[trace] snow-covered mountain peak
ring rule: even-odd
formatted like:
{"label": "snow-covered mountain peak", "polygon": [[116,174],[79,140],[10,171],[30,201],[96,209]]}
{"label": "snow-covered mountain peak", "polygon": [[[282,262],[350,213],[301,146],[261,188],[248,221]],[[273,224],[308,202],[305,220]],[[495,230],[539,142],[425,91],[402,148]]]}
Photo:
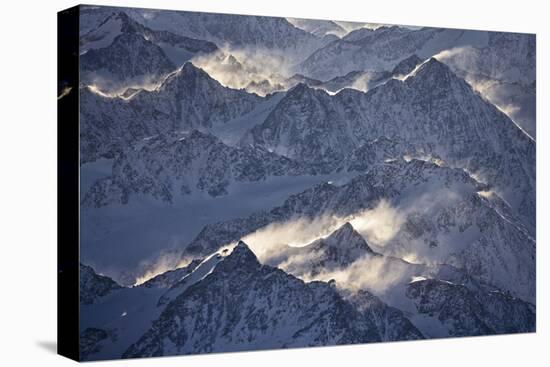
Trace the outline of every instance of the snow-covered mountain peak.
{"label": "snow-covered mountain peak", "polygon": [[165,80],[163,84],[159,89],[167,88],[169,85],[174,84],[178,85],[186,83],[198,82],[203,81],[207,83],[211,83],[223,87],[221,84],[211,77],[202,69],[196,66],[190,61],[184,64],[178,69],[174,72],[168,75]]}
{"label": "snow-covered mountain peak", "polygon": [[358,260],[367,257],[376,257],[380,256],[371,249],[365,240],[353,227],[348,221],[327,236],[316,240],[302,247],[296,247],[288,246],[278,255],[269,260],[270,264],[279,267],[288,272],[297,276],[303,276],[307,279],[314,278],[320,274],[329,271],[334,271],[343,269]]}
{"label": "snow-covered mountain peak", "polygon": [[[93,35],[94,33],[98,33],[102,31],[113,31],[112,27],[114,22],[120,26],[118,30],[123,33],[132,32],[139,28],[143,27],[128,16],[125,12],[121,11],[113,11],[111,15],[106,18],[98,27],[90,32],[87,36]],[[106,29],[110,27],[112,29]]]}
{"label": "snow-covered mountain peak", "polygon": [[343,39],[348,42],[364,42],[367,38],[372,37],[378,37],[386,33],[399,32],[405,31],[405,29],[398,26],[382,26],[375,29],[364,27],[353,31],[347,34]]}
{"label": "snow-covered mountain peak", "polygon": [[420,83],[420,82],[427,87],[442,88],[450,88],[451,83],[455,82],[459,82],[467,86],[467,83],[460,78],[445,64],[432,57],[429,59],[418,65],[405,77],[405,81]]}
{"label": "snow-covered mountain peak", "polygon": [[404,59],[397,64],[392,71],[391,74],[395,76],[402,75],[406,75],[412,72],[423,60],[415,54],[412,54],[412,55]]}
{"label": "snow-covered mountain peak", "polygon": [[340,247],[350,249],[359,249],[366,252],[373,252],[363,237],[356,231],[351,223],[347,222],[346,223],[326,237],[318,241],[330,247]]}
{"label": "snow-covered mountain peak", "polygon": [[224,263],[228,263],[235,266],[257,266],[260,264],[256,256],[245,242],[241,240],[237,244],[233,249],[231,253],[228,255],[224,261]]}
{"label": "snow-covered mountain peak", "polygon": [[80,263],[79,278],[80,302],[83,304],[93,304],[101,298],[109,294],[122,288],[122,287],[110,278],[96,273],[92,267]]}
{"label": "snow-covered mountain peak", "polygon": [[180,70],[180,73],[185,75],[192,76],[210,77],[204,70],[196,66],[191,62],[188,62],[184,64]]}
{"label": "snow-covered mountain peak", "polygon": [[298,28],[306,31],[319,37],[330,36],[335,36],[338,38],[346,35],[347,31],[342,27],[335,22],[327,20],[297,19],[299,18],[285,18],[293,25]]}
{"label": "snow-covered mountain peak", "polygon": [[327,94],[323,90],[312,88],[308,86],[309,85],[303,82],[299,82],[299,83],[289,90],[286,96],[290,98],[310,97],[321,94]]}

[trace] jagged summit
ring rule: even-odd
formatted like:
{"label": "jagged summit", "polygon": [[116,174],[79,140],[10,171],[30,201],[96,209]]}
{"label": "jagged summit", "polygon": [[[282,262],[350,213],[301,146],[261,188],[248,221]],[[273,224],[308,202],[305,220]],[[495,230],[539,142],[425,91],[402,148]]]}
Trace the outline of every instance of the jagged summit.
{"label": "jagged summit", "polygon": [[357,249],[368,252],[373,253],[373,251],[368,245],[364,238],[356,231],[351,223],[347,222],[346,223],[326,237],[319,241],[323,245],[335,247],[342,247],[350,249]]}
{"label": "jagged summit", "polygon": [[315,89],[311,88],[304,82],[300,82],[297,84],[288,91],[286,97],[302,97],[315,92]]}
{"label": "jagged summit", "polygon": [[219,87],[224,88],[220,83],[213,78],[205,71],[199,67],[195,65],[190,61],[188,61],[175,71],[168,76],[161,87],[162,88],[171,84],[172,83],[180,83],[196,81],[201,81],[201,80],[214,85],[219,85]]}
{"label": "jagged summit", "polygon": [[457,76],[447,65],[432,57],[420,65],[417,69],[406,81],[410,85],[419,85],[420,83],[427,88],[433,88],[442,89],[440,88],[450,89],[452,83],[459,83],[467,87],[467,83]]}
{"label": "jagged summit", "polygon": [[257,257],[249,247],[244,241],[240,240],[236,246],[235,246],[230,255],[228,255],[224,262],[229,262],[236,265],[244,265],[248,264],[257,265],[259,264]]}
{"label": "jagged summit", "polygon": [[322,81],[306,77],[303,74],[297,73],[287,79],[287,82],[292,84],[295,83],[299,84],[300,83],[304,83],[308,85],[313,86],[319,85],[323,83]]}
{"label": "jagged summit", "polygon": [[289,247],[284,251],[286,255],[273,261],[282,261],[286,270],[292,274],[308,274],[312,276],[316,276],[324,271],[331,271],[345,268],[354,262],[367,256],[376,257],[380,256],[370,248],[365,240],[353,227],[349,222],[347,222],[327,236],[316,240],[302,247]]}
{"label": "jagged summit", "polygon": [[[339,294],[335,288],[324,282],[305,282],[281,270],[268,266],[258,266],[254,256],[246,244],[241,241],[228,256],[209,273],[168,303],[162,312],[149,329],[134,341],[123,354],[123,358],[190,353],[245,350],[250,348],[285,347],[357,343],[373,341],[422,339],[422,335],[405,317],[402,313],[379,302],[373,307],[366,305],[360,310]],[[378,326],[387,324],[391,319],[394,324],[391,336]]]}
{"label": "jagged summit", "polygon": [[183,73],[191,75],[199,75],[206,76],[210,77],[203,69],[195,65],[190,61],[188,61],[182,66],[181,71]]}
{"label": "jagged summit", "polygon": [[394,68],[391,73],[393,75],[406,75],[413,71],[416,66],[420,64],[423,60],[415,54],[412,54],[412,55],[404,59],[397,64]]}
{"label": "jagged summit", "polygon": [[[191,62],[187,60],[179,69],[168,75],[161,85],[158,89],[160,91],[167,91],[170,93],[192,93],[188,98],[200,98],[202,102],[198,103],[200,108],[211,100],[220,100],[216,107],[220,107],[219,104],[224,104],[235,99],[237,104],[242,102],[249,103],[259,102],[263,98],[256,94],[240,89],[233,89],[223,85],[204,70]],[[228,109],[237,108],[237,106],[233,106],[227,105]]]}
{"label": "jagged summit", "polygon": [[[92,84],[97,73],[101,74],[101,70],[105,69],[109,72],[123,85],[123,81],[145,76],[154,79],[158,78],[162,75],[174,70],[175,66],[158,45],[145,38],[143,34],[137,33],[125,32],[118,35],[114,38],[112,43],[106,47],[100,48],[91,48],[81,56],[81,71],[85,73],[83,81],[87,83]],[[110,89],[108,85],[104,89]]]}
{"label": "jagged summit", "polygon": [[99,28],[105,24],[113,20],[120,20],[122,24],[121,30],[123,33],[127,33],[140,31],[145,28],[145,27],[138,23],[128,16],[125,12],[121,11],[115,11],[101,24]]}
{"label": "jagged summit", "polygon": [[79,278],[80,302],[83,304],[92,304],[101,298],[113,292],[122,288],[121,286],[109,277],[97,274],[92,267],[80,263]]}

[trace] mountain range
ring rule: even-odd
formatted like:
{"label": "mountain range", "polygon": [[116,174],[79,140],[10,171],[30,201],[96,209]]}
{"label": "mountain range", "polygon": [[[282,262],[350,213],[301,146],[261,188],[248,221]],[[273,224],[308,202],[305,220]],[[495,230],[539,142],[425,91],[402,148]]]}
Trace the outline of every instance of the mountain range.
{"label": "mountain range", "polygon": [[536,329],[536,149],[534,115],[535,78],[535,41],[532,35],[449,29],[390,26],[252,16],[85,6],[81,13],[80,50],[80,164],[81,184],[80,347],[83,360],[190,354],[531,332]]}

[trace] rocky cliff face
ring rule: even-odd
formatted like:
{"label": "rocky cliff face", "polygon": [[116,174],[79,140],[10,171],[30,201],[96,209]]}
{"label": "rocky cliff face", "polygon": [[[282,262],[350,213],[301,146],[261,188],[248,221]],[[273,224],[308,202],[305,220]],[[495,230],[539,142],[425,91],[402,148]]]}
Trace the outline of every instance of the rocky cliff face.
{"label": "rocky cliff face", "polygon": [[499,291],[485,292],[473,292],[464,286],[443,281],[430,279],[411,283],[407,289],[407,296],[412,299],[419,313],[428,315],[435,318],[447,327],[450,336],[490,335],[495,334],[531,332],[535,330],[535,315],[533,306]]}
{"label": "rocky cliff face", "polygon": [[90,267],[82,264],[80,265],[80,271],[79,275],[80,283],[80,300],[81,304],[92,304],[102,297],[103,297],[121,288],[121,286],[111,279],[107,277],[99,275]]}
{"label": "rocky cliff face", "polygon": [[127,204],[131,197],[138,195],[149,196],[164,203],[172,203],[180,197],[198,192],[204,192],[213,197],[227,195],[232,184],[263,181],[276,176],[289,176],[308,173],[309,169],[305,166],[261,148],[249,147],[228,147],[213,135],[193,130],[188,133],[177,134],[170,136],[154,136],[135,146],[118,153],[112,168],[112,174],[96,182],[84,196],[82,204],[88,207],[100,207],[112,204]]}

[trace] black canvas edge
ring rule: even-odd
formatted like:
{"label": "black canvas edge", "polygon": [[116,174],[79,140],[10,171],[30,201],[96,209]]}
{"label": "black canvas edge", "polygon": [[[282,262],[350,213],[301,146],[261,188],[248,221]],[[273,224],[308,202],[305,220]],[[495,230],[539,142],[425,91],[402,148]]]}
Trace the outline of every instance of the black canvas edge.
{"label": "black canvas edge", "polygon": [[79,27],[80,7],[77,6],[57,12],[57,140],[57,196],[57,237],[57,353],[68,358],[80,361],[79,344],[79,235],[80,229],[79,168]]}

